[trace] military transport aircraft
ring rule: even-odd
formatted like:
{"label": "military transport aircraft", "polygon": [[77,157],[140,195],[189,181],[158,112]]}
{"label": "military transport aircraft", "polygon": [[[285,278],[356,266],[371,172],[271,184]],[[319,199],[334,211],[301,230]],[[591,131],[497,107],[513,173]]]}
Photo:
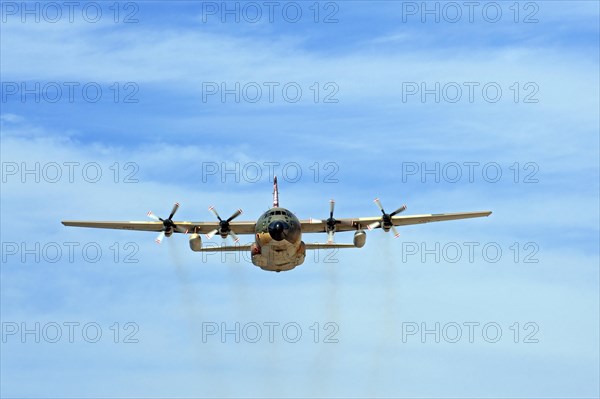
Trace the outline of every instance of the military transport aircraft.
{"label": "military transport aircraft", "polygon": [[[148,211],[147,216],[155,221],[61,221],[66,226],[151,231],[159,232],[156,242],[160,244],[164,237],[170,237],[174,232],[186,234],[190,233],[189,244],[192,251],[250,251],[253,264],[265,270],[278,272],[290,270],[304,262],[306,250],[338,248],[362,248],[366,241],[365,227],[369,230],[380,228],[387,232],[392,230],[396,238],[400,236],[395,226],[400,226],[433,222],[489,216],[492,211],[396,216],[406,209],[406,204],[390,213],[385,212],[379,199],[373,200],[381,212],[381,216],[340,219],[333,218],[335,201],[331,200],[329,218],[325,220],[317,219],[300,220],[290,211],[279,206],[277,178],[274,176],[273,207],[261,215],[256,222],[250,221],[234,221],[243,211],[239,209],[226,219],[222,219],[213,206],[208,209],[219,219],[214,222],[201,222],[173,221],[172,219],[179,207],[176,202],[168,218],[163,219]],[[255,242],[248,245],[241,245],[214,247],[203,247],[201,239],[202,232],[208,240],[218,234],[223,238],[231,237],[237,245],[239,241],[238,234],[255,234]],[[327,243],[303,243],[302,232],[309,233],[327,233],[328,237]],[[352,245],[334,243],[334,232],[355,231]]]}

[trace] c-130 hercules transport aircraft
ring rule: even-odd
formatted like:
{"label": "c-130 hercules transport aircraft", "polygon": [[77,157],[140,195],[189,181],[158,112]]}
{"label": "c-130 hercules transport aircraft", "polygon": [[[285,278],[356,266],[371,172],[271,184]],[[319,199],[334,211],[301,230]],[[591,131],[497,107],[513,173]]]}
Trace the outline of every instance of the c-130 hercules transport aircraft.
{"label": "c-130 hercules transport aircraft", "polygon": [[[243,212],[240,208],[227,219],[222,219],[213,206],[208,209],[219,219],[214,222],[201,222],[173,221],[172,219],[179,207],[179,203],[175,204],[168,218],[164,219],[158,217],[151,212],[146,215],[155,221],[61,221],[66,226],[149,231],[159,232],[156,242],[160,244],[164,237],[169,237],[174,233],[190,234],[189,244],[192,251],[250,251],[253,264],[264,270],[279,272],[291,270],[304,262],[306,250],[342,248],[362,248],[366,243],[366,233],[363,228],[370,230],[380,228],[387,232],[392,231],[396,238],[400,236],[395,226],[401,226],[433,222],[490,216],[491,211],[395,216],[407,209],[405,205],[390,213],[386,213],[378,199],[373,200],[381,212],[381,216],[338,219],[333,217],[335,203],[331,199],[329,219],[318,219],[299,220],[292,212],[279,206],[279,199],[277,177],[274,177],[273,207],[261,215],[256,222],[250,221],[233,221]],[[241,245],[214,247],[202,247],[201,233],[209,239],[218,234],[224,239],[230,236],[235,243],[239,242],[238,234],[254,234],[255,242],[248,245]],[[327,243],[306,243],[302,241],[302,232],[309,233],[327,233],[328,238]],[[355,231],[352,244],[338,244],[333,241],[335,232]]]}

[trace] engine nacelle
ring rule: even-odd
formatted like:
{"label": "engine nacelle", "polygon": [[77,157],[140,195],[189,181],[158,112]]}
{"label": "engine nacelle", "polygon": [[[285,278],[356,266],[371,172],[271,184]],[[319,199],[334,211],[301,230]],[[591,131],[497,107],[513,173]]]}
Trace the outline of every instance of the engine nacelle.
{"label": "engine nacelle", "polygon": [[201,238],[199,234],[195,233],[190,235],[189,242],[190,247],[192,251],[196,251],[196,252],[200,251],[202,247],[202,243]]}
{"label": "engine nacelle", "polygon": [[359,230],[355,232],[353,242],[354,246],[361,248],[365,245],[366,241],[366,234],[364,230]]}
{"label": "engine nacelle", "polygon": [[170,237],[173,234],[174,230],[172,227],[170,227],[165,230],[165,235],[166,237]]}

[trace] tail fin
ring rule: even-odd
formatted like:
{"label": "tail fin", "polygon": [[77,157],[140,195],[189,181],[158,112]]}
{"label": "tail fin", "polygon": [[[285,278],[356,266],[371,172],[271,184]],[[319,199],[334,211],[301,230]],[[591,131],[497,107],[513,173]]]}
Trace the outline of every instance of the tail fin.
{"label": "tail fin", "polygon": [[279,207],[278,189],[277,178],[275,175],[274,179],[274,183],[273,200],[273,207]]}

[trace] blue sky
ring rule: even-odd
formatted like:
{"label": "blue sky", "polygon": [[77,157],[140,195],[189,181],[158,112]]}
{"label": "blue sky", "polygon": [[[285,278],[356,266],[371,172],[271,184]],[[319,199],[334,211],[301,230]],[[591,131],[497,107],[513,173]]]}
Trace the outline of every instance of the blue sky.
{"label": "blue sky", "polygon": [[[463,2],[275,2],[272,21],[267,2],[188,2],[135,2],[113,3],[76,3],[71,23],[67,6],[29,3],[29,15],[20,2],[3,2],[0,41],[2,191],[1,196],[1,396],[18,397],[598,397],[599,393],[599,7],[597,2],[478,2],[471,11]],[[303,265],[288,273],[265,273],[243,257],[202,256],[189,250],[186,237],[172,236],[157,247],[152,233],[67,229],[58,222],[65,219],[143,220],[148,209],[165,216],[175,201],[181,202],[178,220],[212,220],[211,204],[225,216],[241,206],[244,220],[254,220],[271,204],[270,164],[280,178],[280,202],[302,218],[325,218],[330,198],[336,198],[336,217],[376,216],[375,196],[391,211],[406,202],[409,214],[493,210],[491,218],[404,227],[398,240],[380,231],[370,232],[364,249],[310,254]],[[337,242],[350,242],[353,235],[339,233]],[[325,241],[314,234],[304,241]]]}

